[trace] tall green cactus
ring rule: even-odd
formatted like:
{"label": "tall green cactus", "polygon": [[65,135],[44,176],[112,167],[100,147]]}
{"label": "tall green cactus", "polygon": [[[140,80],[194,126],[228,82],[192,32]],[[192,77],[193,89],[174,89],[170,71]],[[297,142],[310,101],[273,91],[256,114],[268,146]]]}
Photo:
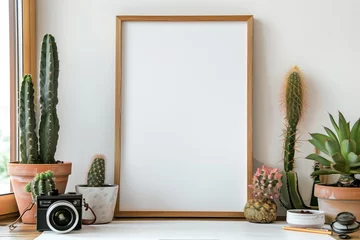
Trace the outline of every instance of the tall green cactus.
{"label": "tall green cactus", "polygon": [[88,187],[100,187],[104,185],[105,177],[105,161],[103,157],[95,157],[88,172],[88,174],[87,183]]}
{"label": "tall green cactus", "polygon": [[45,172],[39,173],[33,178],[33,180],[26,185],[25,188],[26,191],[32,194],[32,198],[35,202],[36,201],[36,197],[41,195],[42,194],[46,194],[52,190],[55,190],[55,184],[53,178],[52,180],[53,174],[50,170]]}
{"label": "tall green cactus", "polygon": [[57,46],[54,38],[51,34],[46,34],[43,39],[41,52],[40,71],[40,103],[41,115],[38,138],[35,132],[36,125],[34,103],[34,89],[31,77],[30,75],[25,75],[21,88],[20,97],[20,106],[19,110],[20,114],[19,122],[20,128],[20,147],[21,163],[41,163],[52,164],[56,163],[55,158],[54,158],[59,135],[59,121],[57,115],[56,106],[58,102],[58,86],[59,64]]}
{"label": "tall green cactus", "polygon": [[40,152],[40,158],[42,163],[55,163],[55,155],[57,143],[59,135],[59,121],[57,115],[56,106],[58,102],[58,86],[59,64],[57,46],[54,38],[51,34],[46,34],[43,39],[41,51],[40,70],[40,102],[41,116],[39,132]]}
{"label": "tall green cactus", "polygon": [[303,114],[305,105],[305,89],[303,80],[300,71],[296,65],[295,67],[291,69],[285,81],[282,97],[282,103],[285,111],[286,129],[284,131],[285,135],[284,148],[284,168],[282,180],[283,185],[280,192],[280,201],[284,207],[288,209],[302,208],[310,208],[305,205],[300,193],[298,183],[298,178],[297,174],[294,170],[295,160],[295,150],[297,138],[297,133],[298,131],[297,126]]}
{"label": "tall green cactus", "polygon": [[34,89],[32,80],[31,75],[25,75],[23,79],[20,92],[19,109],[20,116],[19,117],[20,139],[20,145],[21,163],[39,163],[38,154],[38,139],[35,131],[36,127],[35,113],[34,106]]}

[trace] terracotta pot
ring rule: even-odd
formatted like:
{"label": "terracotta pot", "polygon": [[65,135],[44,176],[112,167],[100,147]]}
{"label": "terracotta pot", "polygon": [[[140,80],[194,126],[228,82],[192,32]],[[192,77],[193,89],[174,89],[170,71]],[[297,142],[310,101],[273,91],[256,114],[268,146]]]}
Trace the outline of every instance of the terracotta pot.
{"label": "terracotta pot", "polygon": [[324,211],[325,213],[325,222],[328,224],[335,220],[336,215],[341,212],[350,212],[354,214],[359,221],[360,219],[360,188],[352,187],[343,187],[331,186],[316,184],[315,187],[315,196],[318,197],[319,210]]}
{"label": "terracotta pot", "polygon": [[[20,214],[22,214],[24,210],[27,206],[32,200],[31,194],[25,191],[24,187],[27,183],[31,181],[36,174],[42,172],[49,170],[54,173],[54,179],[56,187],[59,191],[59,193],[64,193],[66,188],[68,177],[71,173],[72,163],[67,162],[62,164],[31,164],[9,163],[8,166],[8,173],[10,177],[11,182]],[[22,218],[22,223],[34,224],[37,222],[35,217],[37,209],[35,204],[31,211],[26,212]]]}
{"label": "terracotta pot", "polygon": [[[113,220],[116,202],[118,194],[118,185],[114,185],[108,184],[110,185],[104,185],[101,187],[89,187],[86,185],[77,185],[75,186],[77,194],[82,194],[85,200],[93,210],[96,216],[96,220],[95,224],[102,224],[111,222]],[[85,208],[83,207],[82,215],[84,219],[92,219],[93,217],[90,211],[85,211]]]}

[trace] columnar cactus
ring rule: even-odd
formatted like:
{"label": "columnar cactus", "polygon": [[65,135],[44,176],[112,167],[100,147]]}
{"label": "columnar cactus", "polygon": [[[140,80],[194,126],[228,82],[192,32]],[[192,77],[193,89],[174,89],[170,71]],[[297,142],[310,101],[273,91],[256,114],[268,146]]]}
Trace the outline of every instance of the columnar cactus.
{"label": "columnar cactus", "polygon": [[20,92],[19,111],[20,115],[19,117],[20,139],[20,143],[21,163],[38,163],[38,139],[35,131],[36,127],[35,113],[34,108],[34,90],[31,75],[25,75],[23,79]]}
{"label": "columnar cactus", "polygon": [[297,133],[298,131],[297,126],[304,112],[305,104],[305,88],[303,79],[299,69],[296,65],[295,67],[291,69],[285,80],[282,95],[281,102],[285,112],[286,128],[284,132],[285,139],[284,144],[284,170],[282,180],[283,185],[280,192],[280,201],[285,208],[289,209],[302,208],[300,209],[308,208],[304,203],[299,191],[297,174],[294,170],[295,160],[295,147],[297,139]]}
{"label": "columnar cactus", "polygon": [[[59,135],[59,121],[57,115],[56,106],[58,102],[58,86],[59,64],[57,49],[54,37],[49,34],[46,34],[43,39],[41,52],[40,71],[40,102],[41,116],[39,130],[39,137],[36,136],[35,129],[36,127],[34,101],[34,89],[30,75],[26,75],[22,83],[20,97],[20,119],[20,147],[21,163],[44,163],[51,164],[56,163],[54,156],[55,156],[56,148]],[[39,147],[38,144],[38,137],[39,139]]]}
{"label": "columnar cactus", "polygon": [[55,190],[55,184],[53,178],[52,180],[53,174],[50,170],[45,172],[39,173],[33,178],[33,180],[26,185],[25,188],[26,191],[32,194],[32,197],[34,201],[36,201],[36,197],[41,195],[42,194],[46,194],[52,190]]}
{"label": "columnar cactus", "polygon": [[54,38],[51,34],[46,34],[43,39],[41,52],[40,69],[40,102],[41,116],[39,132],[40,152],[40,158],[42,163],[55,163],[55,155],[58,138],[59,127],[59,121],[57,115],[56,106],[58,102],[58,86],[59,64],[57,46]]}
{"label": "columnar cactus", "polygon": [[105,161],[103,157],[95,157],[88,172],[88,174],[87,183],[88,187],[100,187],[104,185],[105,177]]}

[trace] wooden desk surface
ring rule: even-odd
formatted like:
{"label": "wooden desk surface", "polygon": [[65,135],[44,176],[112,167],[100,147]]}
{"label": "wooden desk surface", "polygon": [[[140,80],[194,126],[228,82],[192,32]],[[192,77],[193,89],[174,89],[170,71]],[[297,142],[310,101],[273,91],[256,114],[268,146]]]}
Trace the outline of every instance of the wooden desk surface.
{"label": "wooden desk surface", "polygon": [[[36,226],[34,225],[28,224],[24,224],[20,223],[15,225],[18,227],[11,232],[8,229],[8,225],[13,222],[16,218],[10,218],[8,219],[0,220],[0,227],[1,229],[0,234],[0,238],[1,240],[6,239],[15,239],[32,240],[39,236],[41,233],[36,231]],[[350,239],[360,239],[360,231],[357,232],[350,235],[353,237]],[[113,221],[120,221],[124,219],[122,219],[116,219]],[[336,239],[341,239],[336,236],[332,236]],[[130,219],[125,219],[128,220]]]}

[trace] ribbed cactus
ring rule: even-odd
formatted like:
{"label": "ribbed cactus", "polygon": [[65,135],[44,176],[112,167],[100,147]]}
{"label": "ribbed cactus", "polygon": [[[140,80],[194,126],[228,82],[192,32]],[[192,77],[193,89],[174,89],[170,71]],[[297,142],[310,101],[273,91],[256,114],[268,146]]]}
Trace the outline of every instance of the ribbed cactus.
{"label": "ribbed cactus", "polygon": [[20,145],[21,163],[39,163],[38,152],[38,139],[35,131],[36,127],[35,113],[34,106],[34,89],[32,80],[31,75],[25,75],[22,82],[21,87],[19,101],[19,111],[20,115],[19,117],[20,139]]}
{"label": "ribbed cactus", "polygon": [[104,185],[105,177],[105,161],[103,157],[95,157],[88,172],[88,174],[87,183],[88,187],[100,187]]}
{"label": "ribbed cactus", "polygon": [[39,173],[33,178],[33,180],[26,185],[25,188],[26,191],[32,194],[32,197],[35,202],[36,198],[36,197],[41,195],[42,194],[46,194],[52,190],[55,190],[55,184],[53,178],[52,180],[53,174],[50,170],[45,172]]}
{"label": "ribbed cactus", "polygon": [[57,46],[54,38],[51,34],[46,34],[43,39],[41,51],[40,64],[40,102],[41,116],[39,132],[40,152],[40,158],[42,163],[55,163],[55,155],[58,138],[59,127],[59,121],[57,115],[56,106],[58,102],[58,86],[59,64]]}
{"label": "ribbed cactus", "polygon": [[286,127],[284,131],[285,138],[284,145],[284,170],[282,180],[283,185],[280,192],[280,201],[285,208],[289,209],[304,208],[308,208],[304,203],[299,191],[297,174],[294,170],[295,158],[295,150],[297,138],[297,126],[304,112],[305,104],[305,89],[303,79],[299,69],[296,65],[295,67],[291,69],[286,78],[284,84],[281,101],[285,113]]}
{"label": "ribbed cactus", "polygon": [[20,116],[19,120],[20,130],[20,147],[21,163],[44,163],[51,164],[56,163],[55,158],[54,158],[59,135],[59,121],[57,115],[56,106],[58,102],[58,86],[59,64],[57,49],[54,37],[49,34],[46,34],[43,39],[41,52],[40,71],[40,103],[41,115],[38,138],[35,132],[36,125],[34,105],[34,89],[31,76],[26,74],[22,82],[20,96],[20,106],[19,110]]}

